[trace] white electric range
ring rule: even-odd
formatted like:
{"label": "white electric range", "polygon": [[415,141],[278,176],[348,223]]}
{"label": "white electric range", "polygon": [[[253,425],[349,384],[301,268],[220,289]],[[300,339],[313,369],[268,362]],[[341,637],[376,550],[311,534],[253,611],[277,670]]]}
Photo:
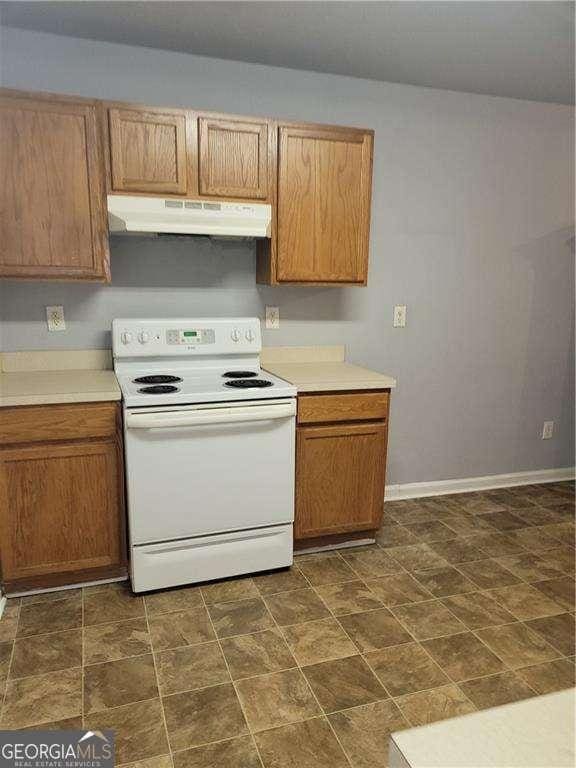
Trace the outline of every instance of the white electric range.
{"label": "white electric range", "polygon": [[260,368],[261,332],[258,318],[197,319],[113,320],[112,333],[114,368],[122,391],[132,588],[138,592],[288,566],[292,563],[292,528],[294,513],[294,488],[296,389],[290,384]]}

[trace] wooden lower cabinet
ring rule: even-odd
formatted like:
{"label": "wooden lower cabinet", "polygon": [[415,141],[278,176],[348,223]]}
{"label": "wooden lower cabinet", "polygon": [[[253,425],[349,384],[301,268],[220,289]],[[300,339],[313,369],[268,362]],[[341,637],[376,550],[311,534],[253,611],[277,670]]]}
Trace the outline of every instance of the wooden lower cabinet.
{"label": "wooden lower cabinet", "polygon": [[[376,420],[340,421],[342,395],[299,397],[299,422],[297,430],[295,537],[297,541],[377,529],[381,521],[384,497],[387,439],[387,414]],[[314,410],[319,407],[330,418],[329,400],[334,397],[334,422],[320,425],[302,423],[302,419],[315,422]],[[360,394],[356,397],[352,394],[349,405],[352,418],[363,412],[362,408],[355,410],[355,400],[365,406],[366,396]],[[387,413],[388,394],[376,395],[385,404]]]}
{"label": "wooden lower cabinet", "polygon": [[[61,585],[120,575],[125,572],[126,560],[122,447],[118,406],[114,402],[66,406],[39,406],[4,409],[0,412],[0,419],[7,429],[0,428],[0,561],[3,588],[8,593],[29,589]],[[82,426],[85,436],[74,439],[58,439],[74,422]],[[51,409],[56,409],[64,430],[55,429],[49,438],[45,425],[51,421]],[[24,426],[20,443],[12,425],[18,421]],[[103,428],[105,418],[110,426],[108,435]],[[38,423],[37,434],[29,424]]]}

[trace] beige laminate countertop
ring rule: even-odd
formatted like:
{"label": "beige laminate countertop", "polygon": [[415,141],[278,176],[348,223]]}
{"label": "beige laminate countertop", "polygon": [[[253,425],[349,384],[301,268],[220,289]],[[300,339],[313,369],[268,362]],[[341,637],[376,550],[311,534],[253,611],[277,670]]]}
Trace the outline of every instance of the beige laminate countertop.
{"label": "beige laminate countertop", "polygon": [[287,348],[262,349],[262,365],[265,370],[284,379],[297,387],[298,392],[336,391],[370,389],[390,389],[396,387],[396,381],[393,377],[345,362],[343,347],[305,348]]}
{"label": "beige laminate countertop", "polygon": [[575,688],[561,691],[493,708],[392,734],[389,761],[390,768],[461,768],[465,766],[479,768],[542,768],[546,766],[557,768],[573,768],[575,757]]}
{"label": "beige laminate countertop", "polygon": [[[71,351],[40,351],[5,353],[0,356],[0,407],[121,400],[121,392],[111,366],[110,350],[75,350]],[[369,389],[390,389],[396,386],[395,378],[345,362],[345,351],[343,346],[328,347],[271,347],[262,349],[262,368],[294,384],[299,392],[339,391]]]}
{"label": "beige laminate countertop", "polygon": [[53,404],[121,400],[121,393],[113,370],[41,370],[0,373],[0,407],[6,407],[28,405],[44,405]]}

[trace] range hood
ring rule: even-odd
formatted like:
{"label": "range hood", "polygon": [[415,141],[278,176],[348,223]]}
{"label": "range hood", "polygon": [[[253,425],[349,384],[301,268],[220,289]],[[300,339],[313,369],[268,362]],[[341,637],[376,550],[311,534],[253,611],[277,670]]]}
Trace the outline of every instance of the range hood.
{"label": "range hood", "polygon": [[219,236],[245,237],[270,237],[271,213],[271,206],[267,204],[234,203],[183,199],[164,199],[159,197],[108,195],[107,199],[109,230],[112,234],[160,233]]}

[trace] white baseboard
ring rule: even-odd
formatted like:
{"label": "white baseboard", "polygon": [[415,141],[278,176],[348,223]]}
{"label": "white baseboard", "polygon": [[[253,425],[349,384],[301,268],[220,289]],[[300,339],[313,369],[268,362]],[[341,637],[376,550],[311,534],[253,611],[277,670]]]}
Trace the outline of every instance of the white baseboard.
{"label": "white baseboard", "polygon": [[506,474],[437,481],[390,485],[386,487],[385,500],[407,499],[499,488],[573,480],[575,477],[576,467],[568,467]]}
{"label": "white baseboard", "polygon": [[0,618],[2,617],[7,601],[7,599],[5,595],[0,595]]}

